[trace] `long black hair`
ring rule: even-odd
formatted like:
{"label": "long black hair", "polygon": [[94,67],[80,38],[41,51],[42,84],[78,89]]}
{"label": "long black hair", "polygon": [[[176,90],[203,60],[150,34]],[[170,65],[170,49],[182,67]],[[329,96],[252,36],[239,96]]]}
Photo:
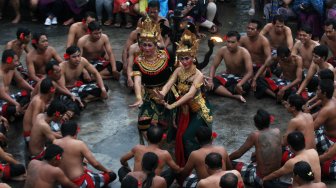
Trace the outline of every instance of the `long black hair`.
{"label": "long black hair", "polygon": [[142,185],[142,188],[149,188],[152,186],[153,180],[155,176],[155,170],[158,166],[158,157],[155,153],[151,152],[148,152],[144,154],[142,161],[142,167],[143,171],[147,174],[147,178],[144,181]]}

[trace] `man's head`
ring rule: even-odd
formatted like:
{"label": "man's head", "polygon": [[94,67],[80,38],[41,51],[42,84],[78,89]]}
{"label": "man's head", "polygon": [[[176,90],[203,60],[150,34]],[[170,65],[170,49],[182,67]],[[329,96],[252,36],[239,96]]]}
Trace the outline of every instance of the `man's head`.
{"label": "man's head", "polygon": [[80,64],[81,60],[81,53],[79,47],[78,47],[74,45],[71,46],[66,49],[66,54],[64,56],[66,60],[67,60],[69,64],[75,67],[76,67]]}
{"label": "man's head", "polygon": [[78,123],[74,121],[70,120],[71,121],[66,121],[66,122],[62,124],[61,128],[61,132],[63,137],[70,136],[75,137],[77,135],[78,131]]}
{"label": "man's head", "polygon": [[148,11],[147,13],[153,21],[157,21],[157,19],[159,15],[160,9],[160,5],[159,1],[155,0],[153,0],[149,2],[148,5]]}
{"label": "man's head", "polygon": [[48,40],[47,36],[43,33],[34,33],[32,38],[31,43],[34,49],[38,49],[44,51],[48,48]]}
{"label": "man's head", "polygon": [[229,31],[226,36],[227,36],[227,47],[229,51],[233,52],[237,50],[239,43],[240,38],[240,34],[236,31]]}
{"label": "man's head", "polygon": [[328,51],[328,47],[324,45],[318,45],[320,46],[316,46],[313,50],[313,62],[318,65],[322,63],[327,59],[329,50]]}
{"label": "man's head", "polygon": [[49,117],[53,117],[51,118],[55,121],[59,121],[63,118],[62,117],[66,111],[66,107],[65,106],[60,100],[56,99],[54,99],[51,103],[47,109],[47,116]]}
{"label": "man's head", "polygon": [[163,136],[163,132],[162,128],[161,128],[158,126],[150,126],[150,127],[147,131],[147,138],[149,142],[153,144],[157,144],[161,142]]}
{"label": "man's head", "polygon": [[15,51],[11,49],[8,49],[3,51],[1,62],[2,60],[2,65],[5,65],[7,70],[7,68],[10,70],[14,70],[16,66],[17,66],[19,62],[18,57],[15,52]]}
{"label": "man's head", "polygon": [[283,16],[279,15],[277,15],[273,17],[272,23],[275,28],[275,32],[279,34],[283,32],[284,32],[285,24],[284,25],[284,20]]}
{"label": "man's head", "polygon": [[155,153],[151,152],[148,152],[144,154],[142,160],[142,167],[143,171],[148,172],[146,173],[150,172],[154,172],[155,170],[158,166],[159,159],[157,155]]}
{"label": "man's head", "polygon": [[210,170],[217,170],[222,169],[222,163],[223,159],[221,155],[219,153],[215,153],[213,152],[211,153],[210,153],[206,156],[205,161],[206,166],[207,164],[207,169]]}
{"label": "man's head", "polygon": [[55,88],[51,79],[47,77],[45,78],[41,81],[40,88],[40,93],[43,94],[49,94],[53,95],[55,92]]}
{"label": "man's head", "polygon": [[311,167],[308,162],[304,161],[300,161],[296,163],[295,162],[293,170],[294,178],[298,177],[302,180],[306,182],[310,182],[314,180],[315,179],[314,174],[312,171]]}
{"label": "man's head", "polygon": [[305,139],[303,133],[299,131],[294,131],[289,134],[288,134],[287,138],[287,142],[293,151],[296,152],[303,150],[305,147]]}
{"label": "man's head", "polygon": [[132,176],[131,175],[127,175],[122,181],[121,184],[121,188],[138,188],[138,180]]}
{"label": "man's head", "polygon": [[61,77],[61,69],[57,61],[51,60],[53,61],[48,62],[45,67],[45,69],[47,76],[48,77],[55,81],[58,81]]}
{"label": "man's head", "polygon": [[259,33],[262,28],[262,24],[259,20],[255,19],[251,19],[248,24],[246,30],[247,28],[247,36],[250,37],[258,36]]}
{"label": "man's head", "polygon": [[308,25],[302,25],[299,29],[297,35],[298,35],[298,39],[304,44],[309,42],[311,40],[312,34],[312,30],[310,26]]}
{"label": "man's head", "polygon": [[90,34],[92,39],[97,40],[99,40],[101,38],[102,34],[102,28],[100,24],[98,23],[100,22],[94,21],[93,21],[89,23],[88,26],[88,30]]}
{"label": "man's head", "polygon": [[234,174],[230,172],[231,173],[227,173],[221,177],[219,185],[222,188],[236,188],[238,184],[238,177]]}
{"label": "man's head", "polygon": [[335,28],[336,30],[336,22],[332,19],[327,19],[324,25],[325,36],[326,35],[328,39],[333,39],[336,35]]}
{"label": "man's head", "polygon": [[334,89],[334,81],[329,79],[323,79],[319,81],[319,85],[317,90],[317,94],[316,94],[318,98],[322,99],[323,98],[331,99],[333,97]]}
{"label": "man's head", "polygon": [[61,158],[62,160],[62,155],[64,151],[60,146],[53,144],[52,144],[48,146],[45,151],[44,159],[50,163],[51,165],[55,166],[59,166],[60,162]]}
{"label": "man's head", "polygon": [[85,12],[84,17],[83,24],[87,25],[86,26],[93,21],[95,21],[96,16],[94,12],[88,11],[89,12]]}
{"label": "man's head", "polygon": [[277,48],[277,57],[279,61],[287,61],[289,58],[291,54],[291,52],[287,46],[281,46]]}
{"label": "man's head", "polygon": [[210,144],[212,141],[212,132],[210,128],[205,126],[201,126],[197,129],[196,134],[196,136],[197,140],[201,146],[203,145]]}
{"label": "man's head", "polygon": [[301,96],[297,94],[292,94],[294,95],[290,95],[288,99],[288,105],[289,103],[288,107],[286,106],[288,111],[291,112],[297,111],[301,111],[303,110],[302,107],[305,103],[305,101],[302,96]]}
{"label": "man's head", "polygon": [[271,115],[266,111],[262,109],[258,109],[258,110],[254,117],[254,121],[255,125],[258,129],[259,130],[261,130],[269,127],[270,125],[270,121]]}
{"label": "man's head", "polygon": [[21,28],[21,27],[17,29],[16,36],[19,41],[25,44],[28,44],[30,42],[31,38],[31,34],[30,30],[26,28]]}
{"label": "man's head", "polygon": [[323,69],[319,71],[318,75],[320,80],[325,79],[335,80],[334,79],[334,72],[329,69]]}

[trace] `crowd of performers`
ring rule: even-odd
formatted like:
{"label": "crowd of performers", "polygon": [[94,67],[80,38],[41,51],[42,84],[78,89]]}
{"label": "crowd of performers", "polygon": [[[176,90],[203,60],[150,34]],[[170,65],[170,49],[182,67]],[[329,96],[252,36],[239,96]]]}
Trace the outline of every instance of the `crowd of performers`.
{"label": "crowd of performers", "polygon": [[[167,20],[158,16],[159,4],[153,0],[149,5],[149,15],[139,20],[137,29],[131,32],[123,50],[122,62],[116,61],[108,35],[104,34],[101,26],[92,13],[87,13],[84,21],[72,24],[69,31],[66,50],[62,58],[49,43],[45,33],[33,33],[27,28],[18,28],[15,39],[7,43],[2,55],[0,69],[1,126],[0,143],[0,158],[7,163],[0,164],[1,179],[25,180],[25,187],[53,187],[60,184],[65,187],[103,187],[116,179],[118,174],[121,187],[169,187],[173,184],[183,187],[244,187],[244,184],[254,187],[327,187],[320,179],[325,178],[336,179],[336,127],[336,101],[334,97],[335,57],[328,58],[329,49],[336,57],[336,23],[330,19],[325,22],[325,33],[319,43],[311,39],[311,27],[303,25],[297,32],[297,40],[293,40],[291,29],[285,25],[282,16],[275,16],[272,22],[263,27],[260,21],[252,18],[247,25],[247,35],[241,37],[237,31],[229,31],[224,38],[226,45],[218,49],[210,66],[210,75],[203,75],[201,69],[208,65],[214,46],[214,40],[209,40],[209,50],[205,55],[202,64],[197,60],[199,41],[196,34],[195,26],[190,18],[182,19],[174,17],[175,21],[179,21],[178,28],[171,29],[164,24]],[[86,144],[77,138],[80,126],[73,118],[79,115],[89,102],[107,98],[109,88],[104,84],[103,79],[119,80],[121,73],[126,78],[128,87],[134,90],[136,101],[129,107],[139,107],[138,126],[140,143],[120,158],[121,167],[117,173],[105,167],[97,161]],[[293,117],[288,123],[287,131],[282,135],[278,128],[272,128],[273,116],[263,109],[259,109],[254,116],[256,130],[250,133],[241,147],[229,155],[223,146],[212,145],[212,141],[216,135],[212,130],[213,114],[207,97],[209,93],[238,100],[243,103],[247,102],[244,96],[253,92],[257,100],[266,97],[274,98],[276,102],[283,105]],[[20,164],[11,154],[6,152],[6,132],[12,122],[23,119],[23,134],[30,157],[29,165]],[[252,147],[256,148],[249,163],[244,163],[237,160]],[[224,59],[226,70],[223,74],[216,75],[216,69]],[[162,143],[174,145],[174,151],[167,152]],[[127,161],[134,158],[134,169],[130,168]],[[288,174],[292,177],[292,182],[280,178]],[[20,62],[21,56],[26,51],[25,65]],[[93,172],[87,168],[88,163],[99,172]],[[10,91],[16,87],[22,89]]]}

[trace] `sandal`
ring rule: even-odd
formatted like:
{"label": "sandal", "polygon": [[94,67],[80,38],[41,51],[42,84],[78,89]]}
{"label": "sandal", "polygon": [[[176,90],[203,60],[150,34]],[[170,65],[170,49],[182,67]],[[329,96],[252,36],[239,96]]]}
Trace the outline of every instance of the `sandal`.
{"label": "sandal", "polygon": [[216,34],[218,31],[218,27],[215,25],[213,25],[208,31],[213,34]]}
{"label": "sandal", "polygon": [[109,19],[105,21],[104,24],[106,26],[110,26],[112,23],[113,22],[112,19]]}
{"label": "sandal", "polygon": [[129,29],[133,27],[133,24],[129,22],[128,22],[125,27],[127,29]]}
{"label": "sandal", "polygon": [[116,23],[112,25],[115,27],[118,28],[122,27],[121,26],[121,24],[120,23]]}

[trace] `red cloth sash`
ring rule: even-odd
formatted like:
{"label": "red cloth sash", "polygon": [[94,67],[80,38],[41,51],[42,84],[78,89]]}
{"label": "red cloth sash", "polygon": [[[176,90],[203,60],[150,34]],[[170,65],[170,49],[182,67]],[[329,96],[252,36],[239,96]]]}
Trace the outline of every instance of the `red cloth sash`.
{"label": "red cloth sash", "polygon": [[183,113],[182,111],[179,113],[178,128],[176,136],[176,141],[175,152],[176,160],[177,164],[181,167],[184,167],[186,162],[185,159],[184,154],[183,139],[183,135],[185,132],[187,128],[189,123],[190,115],[189,113]]}
{"label": "red cloth sash", "polygon": [[91,177],[88,173],[89,171],[85,169],[83,174],[79,177],[72,180],[72,182],[79,186],[81,186],[84,182],[85,180],[87,184],[87,188],[95,188],[94,182],[93,181]]}

